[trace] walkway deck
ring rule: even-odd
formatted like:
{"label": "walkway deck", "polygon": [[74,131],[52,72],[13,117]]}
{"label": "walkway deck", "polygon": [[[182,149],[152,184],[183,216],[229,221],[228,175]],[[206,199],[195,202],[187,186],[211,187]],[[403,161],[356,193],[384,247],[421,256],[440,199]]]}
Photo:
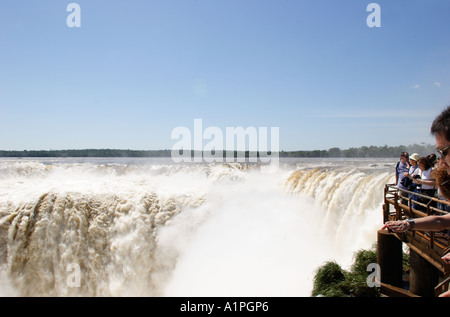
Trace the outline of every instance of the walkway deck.
{"label": "walkway deck", "polygon": [[[435,288],[435,295],[438,295],[447,290],[449,286],[450,267],[440,258],[450,251],[450,231],[434,232],[427,232],[415,230],[402,233],[393,233],[394,236],[425,260],[434,266],[440,273],[440,282]],[[391,184],[387,184],[384,191],[383,222],[389,221],[404,220],[410,218],[416,218],[425,217],[431,215],[443,215],[448,213],[442,209],[435,207],[441,205],[450,205],[449,202],[407,191],[399,191],[395,185]],[[382,293],[390,293],[395,286],[391,286],[387,284],[382,284]],[[427,204],[423,204],[413,197],[421,197],[431,201]],[[413,208],[414,205],[417,209]]]}

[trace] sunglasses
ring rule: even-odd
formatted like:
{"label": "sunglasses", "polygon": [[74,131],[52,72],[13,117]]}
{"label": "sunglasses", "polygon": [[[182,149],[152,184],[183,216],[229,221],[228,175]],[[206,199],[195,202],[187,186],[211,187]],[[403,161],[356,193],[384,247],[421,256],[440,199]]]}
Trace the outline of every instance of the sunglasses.
{"label": "sunglasses", "polygon": [[450,148],[450,146],[448,146],[442,149],[436,149],[436,151],[440,158],[442,158],[442,159],[447,155]]}

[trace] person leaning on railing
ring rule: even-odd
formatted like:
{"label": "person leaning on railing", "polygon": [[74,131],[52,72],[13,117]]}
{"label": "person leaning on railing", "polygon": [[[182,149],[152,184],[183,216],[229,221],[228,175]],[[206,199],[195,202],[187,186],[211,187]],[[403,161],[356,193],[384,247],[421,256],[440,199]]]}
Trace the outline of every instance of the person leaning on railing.
{"label": "person leaning on railing", "polygon": [[[420,177],[419,172],[420,174],[420,168],[419,170],[418,162],[420,158],[420,156],[418,153],[414,153],[409,157],[410,165],[409,171],[404,173],[405,178],[403,178],[402,183],[403,186],[408,190],[412,192],[418,192],[417,188],[417,184],[413,183],[413,179]],[[409,197],[413,196],[413,194],[409,194]]]}
{"label": "person leaning on railing", "polygon": [[[435,136],[437,154],[440,158],[439,165],[434,171],[433,176],[439,189],[440,193],[445,199],[450,200],[450,105],[435,119],[431,127],[431,134]],[[447,229],[450,229],[450,213],[440,216],[429,216],[421,218],[411,219],[400,221],[387,221],[381,229],[387,229],[397,233],[398,232],[403,232],[407,230],[439,231]],[[445,263],[450,264],[450,253],[446,253],[442,258]],[[450,297],[450,290],[440,295],[443,296]]]}
{"label": "person leaning on railing", "polygon": [[409,159],[409,154],[406,152],[401,152],[399,162],[397,162],[395,171],[396,183],[397,186],[399,190],[400,197],[402,197],[401,201],[403,204],[407,204],[408,202],[405,197],[408,197],[408,193],[404,190],[408,190],[407,186],[405,186],[404,181],[407,180],[406,174],[408,173],[410,168]]}
{"label": "person leaning on railing", "polygon": [[[432,162],[426,157],[422,157],[418,160],[419,170],[419,178],[414,178],[413,181],[418,187],[418,193],[424,195],[431,197],[434,197],[436,193],[435,184],[436,186],[436,179],[432,176],[433,166]],[[417,198],[419,202],[426,205],[429,204],[431,199],[421,196]],[[413,204],[412,208],[419,210],[425,210],[426,208],[422,205],[417,204]],[[435,201],[430,204],[435,208]]]}

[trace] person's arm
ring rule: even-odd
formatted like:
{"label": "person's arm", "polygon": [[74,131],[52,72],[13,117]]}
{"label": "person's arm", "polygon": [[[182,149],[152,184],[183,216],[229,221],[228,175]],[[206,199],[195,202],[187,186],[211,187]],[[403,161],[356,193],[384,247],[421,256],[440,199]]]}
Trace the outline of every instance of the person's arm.
{"label": "person's arm", "polygon": [[442,216],[429,216],[421,218],[417,218],[413,219],[413,222],[406,220],[402,221],[398,221],[386,222],[382,229],[386,229],[390,230],[394,232],[404,232],[407,230],[412,230],[435,231],[439,231],[450,228],[450,213]]}
{"label": "person's arm", "polygon": [[436,184],[436,180],[431,177],[431,169],[428,170],[422,173],[422,177],[413,181],[417,184],[421,184],[431,186],[435,186]]}
{"label": "person's arm", "polygon": [[413,182],[417,184],[421,184],[425,185],[434,186],[436,185],[436,180],[434,179],[423,180],[421,179],[413,179]]}

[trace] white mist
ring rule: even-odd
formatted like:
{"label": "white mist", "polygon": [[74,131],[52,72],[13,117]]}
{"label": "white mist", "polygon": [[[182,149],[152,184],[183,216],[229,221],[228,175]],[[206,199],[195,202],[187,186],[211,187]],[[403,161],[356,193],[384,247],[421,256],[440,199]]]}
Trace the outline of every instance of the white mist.
{"label": "white mist", "polygon": [[[381,225],[382,190],[385,183],[391,181],[390,163],[369,165],[368,161],[301,160],[284,165],[275,173],[260,173],[258,168],[250,168],[237,164],[218,164],[178,165],[141,161],[124,164],[119,158],[113,162],[78,162],[59,160],[49,162],[0,160],[0,295],[5,296],[243,296],[310,296],[315,270],[326,261],[336,261],[345,267],[351,263],[353,253],[360,248],[370,247],[376,238],[376,231]],[[81,269],[81,288],[67,288],[67,265],[78,264]]]}

